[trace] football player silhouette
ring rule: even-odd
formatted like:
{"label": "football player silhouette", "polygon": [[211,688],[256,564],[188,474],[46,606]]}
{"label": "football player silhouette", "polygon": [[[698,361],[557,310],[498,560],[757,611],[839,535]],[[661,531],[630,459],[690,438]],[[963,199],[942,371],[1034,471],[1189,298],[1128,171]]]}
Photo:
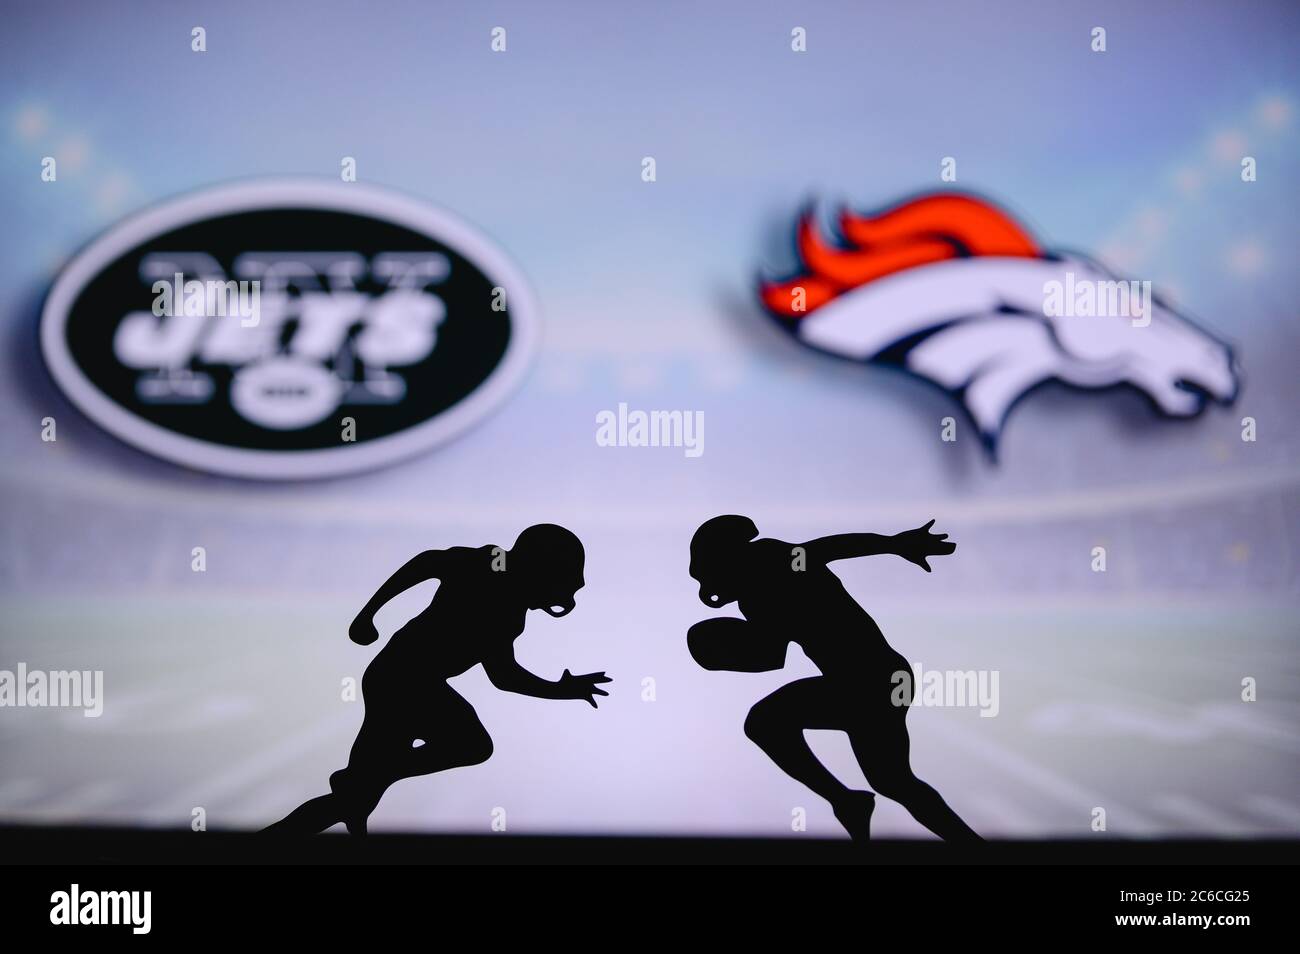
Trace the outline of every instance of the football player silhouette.
{"label": "football player silhouette", "polygon": [[833,535],[797,545],[758,537],[758,528],[747,516],[727,515],[706,520],[691,540],[690,574],[700,584],[699,599],[715,609],[735,600],[744,618],[714,618],[697,623],[688,631],[688,648],[704,669],[760,672],[783,668],[788,644],[795,641],[823,674],[789,683],[752,706],[743,730],[781,769],[829,802],[836,817],[854,839],[866,839],[876,798],[872,792],[850,790],[819,761],[803,736],[806,729],[845,730],[864,775],[875,791],[902,804],[921,824],[947,841],[980,841],[934,789],[916,777],[909,764],[909,738],[905,722],[911,693],[898,693],[898,674],[913,672],[904,657],[889,646],[876,623],[852,597],[828,566],[832,561],[876,554],[896,554],[930,572],[927,557],[953,553],[956,545],[930,530],[934,523],[892,536],[863,533]]}
{"label": "football player silhouette", "polygon": [[557,525],[539,524],[523,530],[509,551],[493,546],[426,551],[411,559],[383,584],[350,625],[350,639],[365,646],[378,640],[373,615],[394,596],[424,581],[437,578],[441,583],[429,606],[396,632],[368,666],[362,681],[365,715],[346,767],[330,776],[331,793],[309,800],[266,831],[285,834],[318,832],[342,821],[353,835],[366,833],[367,819],[388,787],[400,779],[483,763],[493,754],[493,742],[471,705],[445,682],[480,663],[496,688],[545,699],[584,700],[596,708],[596,696],[608,695],[599,685],[612,681],[602,672],[574,676],[566,669],[558,681],[548,681],[524,669],[514,658],[513,642],[524,630],[527,611],[535,608],[560,618],[574,609],[576,592],[584,585],[584,549],[577,536]]}

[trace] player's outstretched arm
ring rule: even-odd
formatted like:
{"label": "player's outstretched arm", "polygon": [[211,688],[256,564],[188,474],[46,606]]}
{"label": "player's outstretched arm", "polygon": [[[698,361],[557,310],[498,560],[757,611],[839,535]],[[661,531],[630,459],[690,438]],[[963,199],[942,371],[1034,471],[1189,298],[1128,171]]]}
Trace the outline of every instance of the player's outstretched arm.
{"label": "player's outstretched arm", "polygon": [[351,625],[349,632],[350,638],[362,646],[372,643],[379,637],[372,618],[378,610],[397,595],[426,580],[440,578],[445,569],[446,551],[428,550],[415,556],[390,576],[358,614]]}
{"label": "player's outstretched arm", "polygon": [[836,560],[883,554],[899,555],[930,573],[931,569],[927,561],[929,557],[950,554],[955,551],[955,543],[948,541],[946,533],[938,534],[929,532],[935,522],[932,518],[925,526],[890,536],[868,533],[841,534],[820,538],[803,545],[810,557],[819,562],[827,563]]}
{"label": "player's outstretched arm", "polygon": [[826,536],[802,544],[809,557],[815,562],[826,563],[838,560],[883,554],[896,553],[892,537],[871,533],[849,533]]}
{"label": "player's outstretched arm", "polygon": [[503,652],[484,659],[483,666],[492,684],[502,690],[544,699],[564,700],[569,699],[583,699],[593,707],[597,707],[595,695],[608,696],[607,692],[598,686],[613,681],[602,672],[574,676],[566,669],[558,681],[551,682],[523,668],[514,657],[512,652]]}
{"label": "player's outstretched arm", "polygon": [[928,523],[921,527],[899,533],[892,538],[895,548],[893,552],[928,572],[932,571],[926,559],[933,556],[952,554],[955,550],[956,544],[947,540],[947,533],[936,534],[930,531],[936,521],[932,518]]}

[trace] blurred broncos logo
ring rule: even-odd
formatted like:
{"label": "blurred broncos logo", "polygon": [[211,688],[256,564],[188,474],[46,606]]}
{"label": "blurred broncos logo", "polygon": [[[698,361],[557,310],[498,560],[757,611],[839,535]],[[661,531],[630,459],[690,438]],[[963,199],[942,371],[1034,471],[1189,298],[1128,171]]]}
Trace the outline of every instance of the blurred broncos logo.
{"label": "blurred broncos logo", "polygon": [[840,243],[828,244],[819,236],[812,210],[803,213],[795,232],[801,270],[788,281],[761,281],[761,300],[781,324],[804,344],[854,360],[898,366],[951,392],[968,412],[990,454],[994,454],[1006,418],[1015,402],[1036,386],[1051,380],[1093,389],[1125,384],[1138,388],[1167,416],[1194,417],[1210,398],[1225,405],[1235,398],[1240,380],[1230,347],[1151,295],[1149,282],[1121,281],[1084,255],[1045,251],[1019,223],[988,202],[965,194],[943,193],[912,199],[875,215],[839,214]]}

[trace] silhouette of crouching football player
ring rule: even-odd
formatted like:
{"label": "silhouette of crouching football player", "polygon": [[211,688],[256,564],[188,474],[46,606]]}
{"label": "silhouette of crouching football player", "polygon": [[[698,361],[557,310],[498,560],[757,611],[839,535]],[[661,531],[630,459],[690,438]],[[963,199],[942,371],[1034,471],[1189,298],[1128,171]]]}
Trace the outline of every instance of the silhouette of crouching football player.
{"label": "silhouette of crouching football player", "polygon": [[284,834],[310,834],[343,821],[351,834],[365,834],[367,819],[389,786],[398,780],[486,762],[493,752],[493,743],[473,707],[445,682],[481,663],[492,684],[500,689],[545,699],[584,700],[596,708],[596,696],[608,695],[599,685],[612,681],[602,672],[574,676],[566,669],[558,681],[550,682],[524,669],[515,659],[513,642],[524,630],[527,610],[538,609],[559,618],[574,609],[576,592],[584,586],[584,549],[576,536],[562,527],[543,523],[523,530],[509,552],[493,546],[426,551],[413,558],[387,580],[352,622],[349,636],[363,646],[378,640],[373,615],[396,595],[431,578],[441,583],[429,606],[394,634],[369,665],[361,681],[366,714],[346,767],[330,776],[331,793],[312,799],[266,831]]}
{"label": "silhouette of crouching football player", "polygon": [[696,623],[688,632],[688,649],[703,668],[758,672],[783,668],[788,644],[795,641],[823,674],[786,685],[752,706],[743,730],[781,769],[829,802],[837,819],[854,839],[867,839],[876,796],[870,792],[850,790],[819,761],[803,736],[806,729],[845,730],[865,777],[878,793],[901,803],[922,825],[946,840],[980,840],[932,787],[917,778],[910,767],[906,704],[894,704],[895,674],[912,668],[887,642],[874,620],[858,605],[827,565],[832,561],[876,554],[896,554],[930,572],[927,557],[953,553],[956,545],[929,531],[935,522],[892,536],[858,533],[829,536],[798,545],[758,537],[758,527],[747,517],[729,514],[706,521],[692,538],[690,575],[700,583],[699,598],[715,609],[735,601],[745,619],[717,618]]}

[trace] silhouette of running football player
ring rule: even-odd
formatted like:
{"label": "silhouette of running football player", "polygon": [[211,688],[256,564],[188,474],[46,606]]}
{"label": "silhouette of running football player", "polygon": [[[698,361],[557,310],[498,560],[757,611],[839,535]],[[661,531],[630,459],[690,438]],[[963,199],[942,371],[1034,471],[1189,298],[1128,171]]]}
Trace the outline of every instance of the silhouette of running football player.
{"label": "silhouette of running football player", "polygon": [[876,796],[871,792],[850,790],[818,760],[803,736],[806,729],[845,730],[864,775],[875,791],[904,805],[920,824],[946,840],[980,840],[933,788],[915,776],[910,766],[906,702],[898,703],[896,672],[912,673],[907,661],[887,643],[876,623],[849,594],[827,564],[838,560],[878,554],[896,554],[929,572],[928,557],[953,553],[956,545],[930,530],[934,523],[892,536],[859,533],[828,536],[797,545],[759,537],[756,525],[747,516],[727,515],[707,520],[692,538],[690,574],[700,584],[699,599],[715,609],[736,600],[744,618],[714,618],[697,623],[688,631],[688,648],[704,669],[759,672],[783,668],[789,642],[797,643],[823,674],[789,683],[752,706],[743,730],[781,769],[829,802],[837,819],[854,839],[867,839]]}
{"label": "silhouette of running football player", "polygon": [[509,552],[493,546],[426,551],[411,559],[384,583],[351,624],[349,638],[364,646],[377,641],[374,613],[398,594],[424,581],[437,578],[441,583],[429,606],[396,632],[367,668],[362,681],[365,715],[346,768],[330,775],[331,793],[308,801],[266,831],[287,834],[310,834],[342,821],[353,835],[366,833],[367,819],[388,787],[398,780],[483,763],[493,754],[493,742],[471,705],[445,682],[481,663],[492,684],[500,689],[544,699],[584,700],[596,708],[596,697],[609,695],[598,686],[612,681],[602,672],[573,675],[566,669],[558,681],[550,682],[524,669],[514,658],[513,642],[524,630],[527,610],[540,609],[554,617],[566,616],[574,607],[576,592],[584,586],[584,548],[576,536],[560,526],[541,523],[523,530]]}

